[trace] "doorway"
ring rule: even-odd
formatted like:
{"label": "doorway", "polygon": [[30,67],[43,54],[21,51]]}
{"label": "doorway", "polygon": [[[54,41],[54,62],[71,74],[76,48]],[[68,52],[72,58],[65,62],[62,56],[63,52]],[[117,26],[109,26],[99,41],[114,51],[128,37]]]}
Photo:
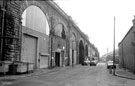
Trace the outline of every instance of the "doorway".
{"label": "doorway", "polygon": [[74,50],[72,50],[72,67],[74,64]]}
{"label": "doorway", "polygon": [[55,52],[55,65],[59,67],[60,67],[60,53],[59,52]]}

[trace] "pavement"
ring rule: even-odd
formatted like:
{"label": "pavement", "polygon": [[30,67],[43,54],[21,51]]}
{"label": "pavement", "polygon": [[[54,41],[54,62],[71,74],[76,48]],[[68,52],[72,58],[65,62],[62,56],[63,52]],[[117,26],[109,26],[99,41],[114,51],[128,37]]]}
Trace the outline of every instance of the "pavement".
{"label": "pavement", "polygon": [[[59,71],[71,68],[74,68],[71,66],[66,66],[64,67],[56,67],[49,69],[50,68],[45,68],[34,70],[34,72],[27,73],[23,74],[13,75],[6,75],[0,76],[0,81],[8,80],[14,80],[26,77],[37,76],[37,75],[46,74]],[[74,67],[78,67],[81,65],[74,65]],[[0,83],[1,83],[2,82],[0,82]]]}
{"label": "pavement", "polygon": [[120,68],[118,67],[115,71],[115,75],[119,77],[128,79],[135,80],[135,73],[134,75],[131,71],[123,69],[124,68]]}

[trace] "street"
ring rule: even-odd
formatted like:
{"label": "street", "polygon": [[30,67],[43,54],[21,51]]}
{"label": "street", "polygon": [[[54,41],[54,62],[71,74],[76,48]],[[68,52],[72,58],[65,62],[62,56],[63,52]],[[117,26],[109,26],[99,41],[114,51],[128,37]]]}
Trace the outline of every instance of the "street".
{"label": "street", "polygon": [[[133,80],[129,80],[115,76],[114,76],[111,74],[109,74],[109,70],[107,70],[106,65],[105,63],[98,63],[98,65],[96,66],[82,66],[80,65],[72,67],[66,68],[61,69],[60,71],[52,72],[46,74],[42,74],[33,76],[27,77],[21,79],[15,80],[8,82],[8,84],[4,84],[4,86],[134,86],[133,82],[134,82]],[[133,85],[130,84],[132,83]]]}

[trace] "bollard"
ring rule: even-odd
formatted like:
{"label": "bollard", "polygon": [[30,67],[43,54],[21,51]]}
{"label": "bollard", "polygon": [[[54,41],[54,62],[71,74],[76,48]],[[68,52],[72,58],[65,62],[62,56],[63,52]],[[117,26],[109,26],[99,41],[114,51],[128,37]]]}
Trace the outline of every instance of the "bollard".
{"label": "bollard", "polygon": [[112,69],[113,68],[109,67],[109,73],[112,74]]}

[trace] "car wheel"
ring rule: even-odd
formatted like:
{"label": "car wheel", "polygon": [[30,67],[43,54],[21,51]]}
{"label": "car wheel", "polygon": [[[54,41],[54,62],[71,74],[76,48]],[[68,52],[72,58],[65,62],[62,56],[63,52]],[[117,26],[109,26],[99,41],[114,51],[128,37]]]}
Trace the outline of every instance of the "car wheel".
{"label": "car wheel", "polygon": [[109,66],[107,66],[107,69],[109,69]]}

